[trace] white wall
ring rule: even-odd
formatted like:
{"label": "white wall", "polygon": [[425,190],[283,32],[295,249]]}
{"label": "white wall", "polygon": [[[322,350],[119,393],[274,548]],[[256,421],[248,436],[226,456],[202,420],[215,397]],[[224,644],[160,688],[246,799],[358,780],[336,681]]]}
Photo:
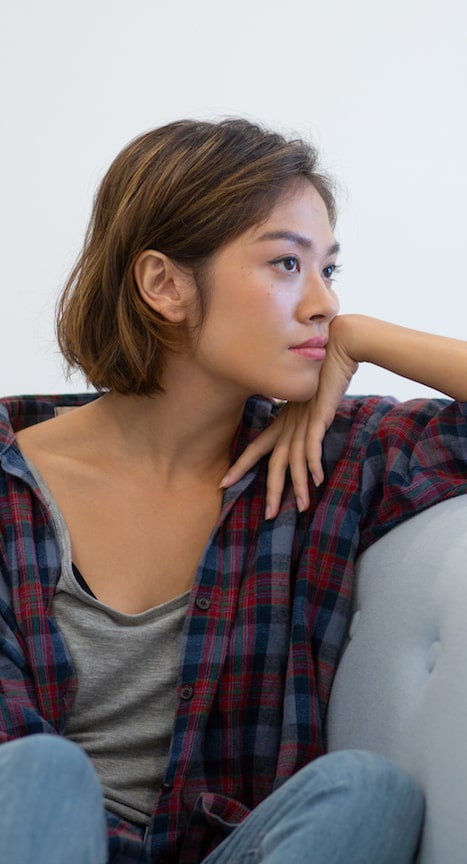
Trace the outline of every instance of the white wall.
{"label": "white wall", "polygon": [[[164,0],[0,0],[1,160],[1,290],[0,392],[54,392],[83,389],[79,377],[67,382],[54,344],[53,311],[56,296],[79,248],[95,186],[113,157],[128,140],[143,130],[182,116],[213,118],[237,113],[313,137],[323,152],[326,164],[345,186],[338,236],[343,245],[343,271],[338,283],[344,311],[361,311],[422,329],[467,338],[467,269],[465,252],[467,181],[466,153],[467,7],[465,0],[267,0]],[[367,366],[356,375],[353,392],[391,392],[403,397],[428,391]]]}

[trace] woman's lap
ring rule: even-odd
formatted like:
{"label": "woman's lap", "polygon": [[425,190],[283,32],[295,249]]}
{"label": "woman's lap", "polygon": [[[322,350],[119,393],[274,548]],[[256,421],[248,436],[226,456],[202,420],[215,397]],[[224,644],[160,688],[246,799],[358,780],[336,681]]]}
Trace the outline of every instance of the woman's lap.
{"label": "woman's lap", "polygon": [[[404,772],[380,756],[362,751],[339,751],[316,760],[292,777],[257,807],[206,860],[205,864],[358,864],[409,864],[413,859],[423,818],[423,799],[420,791]],[[80,864],[106,864],[107,850],[103,799],[99,781],[91,763],[79,747],[58,736],[34,735],[0,746],[0,860],[15,864],[33,860],[37,864],[61,864],[65,859]]]}

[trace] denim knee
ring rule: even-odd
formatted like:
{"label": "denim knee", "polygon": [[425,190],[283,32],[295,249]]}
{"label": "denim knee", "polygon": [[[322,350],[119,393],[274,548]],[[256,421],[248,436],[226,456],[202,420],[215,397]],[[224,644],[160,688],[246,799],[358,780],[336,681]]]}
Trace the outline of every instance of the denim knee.
{"label": "denim knee", "polygon": [[[287,856],[290,861],[328,861],[358,864],[376,861],[380,864],[405,864],[413,859],[422,827],[424,804],[422,792],[412,778],[395,764],[377,754],[364,751],[336,751],[312,762],[285,784],[287,811],[282,807],[283,819],[278,811],[273,826],[262,839],[260,861],[275,864]],[[303,849],[308,849],[308,858],[304,857]]]}
{"label": "denim knee", "polygon": [[49,734],[34,734],[7,743],[0,748],[0,767],[15,776],[30,771],[38,774],[42,771],[53,777],[55,782],[63,781],[69,789],[75,781],[86,784],[90,790],[95,789],[97,795],[100,795],[100,784],[95,771],[90,760],[81,748],[67,739],[57,735]]}
{"label": "denim knee", "polygon": [[107,842],[103,798],[100,782],[92,764],[82,749],[68,740],[56,735],[36,734],[0,745],[0,860],[13,864],[33,860],[40,864],[61,864],[66,860],[79,861],[83,864],[103,864],[107,856]]}
{"label": "denim knee", "polygon": [[422,792],[416,783],[407,772],[385,757],[375,752],[360,750],[342,750],[326,755],[327,769],[332,774],[335,766],[335,770],[338,776],[343,773],[352,778],[352,784],[361,786],[362,792],[370,786],[392,794],[413,795],[415,801],[423,799]]}
{"label": "denim knee", "polygon": [[[353,795],[357,796],[361,807],[369,811],[384,807],[388,816],[392,810],[394,821],[399,823],[400,828],[404,823],[412,829],[416,826],[421,826],[424,810],[424,797],[422,791],[413,778],[395,763],[374,752],[358,750],[335,751],[321,758],[325,759],[326,773],[330,783],[348,784]],[[314,763],[317,768],[320,760]]]}

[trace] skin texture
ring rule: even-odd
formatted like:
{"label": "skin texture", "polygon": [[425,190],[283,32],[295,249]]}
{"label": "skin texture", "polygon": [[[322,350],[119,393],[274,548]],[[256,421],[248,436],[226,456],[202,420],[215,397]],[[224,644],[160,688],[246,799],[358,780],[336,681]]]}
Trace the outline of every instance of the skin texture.
{"label": "skin texture", "polygon": [[321,462],[321,450],[323,438],[332,422],[339,404],[360,362],[370,362],[440,391],[459,401],[467,401],[467,342],[425,333],[361,315],[336,316],[330,326],[326,357],[320,372],[318,388],[314,397],[307,403],[288,404],[278,420],[249,446],[221,481],[223,488],[233,484],[262,456],[272,450],[269,466],[266,510],[267,518],[273,518],[278,512],[286,470],[290,467],[298,509],[303,510],[309,506],[308,470],[317,486],[324,480]]}
{"label": "skin texture", "polygon": [[[338,301],[332,285],[338,249],[322,199],[310,183],[303,183],[281,199],[265,222],[255,226],[224,246],[212,256],[207,275],[209,299],[207,315],[199,333],[181,356],[170,356],[163,382],[168,392],[185,373],[197,385],[199,396],[215,400],[220,406],[225,400],[240,407],[247,398],[256,393],[292,401],[309,400],[316,391],[330,323],[338,311]],[[196,302],[198,287],[192,278],[175,267],[169,259],[153,250],[146,250],[136,262],[135,275],[143,297],[154,310],[177,323],[183,320],[193,329],[197,321]],[[318,340],[319,346],[296,349],[309,340]]]}
{"label": "skin texture", "polygon": [[[192,356],[193,363],[198,365],[214,387],[228,388],[242,399],[256,393],[293,401],[309,400],[316,391],[330,323],[338,311],[338,302],[333,287],[333,275],[336,264],[336,244],[323,201],[311,185],[307,184],[293,195],[283,200],[274,210],[266,222],[247,231],[216,254],[210,268],[209,279],[212,289],[208,314]],[[318,344],[303,348],[296,347],[314,339]]]}

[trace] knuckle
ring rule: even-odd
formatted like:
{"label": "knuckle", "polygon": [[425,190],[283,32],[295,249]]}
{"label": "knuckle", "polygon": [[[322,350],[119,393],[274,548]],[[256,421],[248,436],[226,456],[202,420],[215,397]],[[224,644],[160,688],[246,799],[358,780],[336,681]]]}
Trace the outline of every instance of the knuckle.
{"label": "knuckle", "polygon": [[276,471],[283,471],[286,469],[288,462],[288,450],[281,448],[281,450],[275,449],[271,455],[269,462],[269,470]]}

